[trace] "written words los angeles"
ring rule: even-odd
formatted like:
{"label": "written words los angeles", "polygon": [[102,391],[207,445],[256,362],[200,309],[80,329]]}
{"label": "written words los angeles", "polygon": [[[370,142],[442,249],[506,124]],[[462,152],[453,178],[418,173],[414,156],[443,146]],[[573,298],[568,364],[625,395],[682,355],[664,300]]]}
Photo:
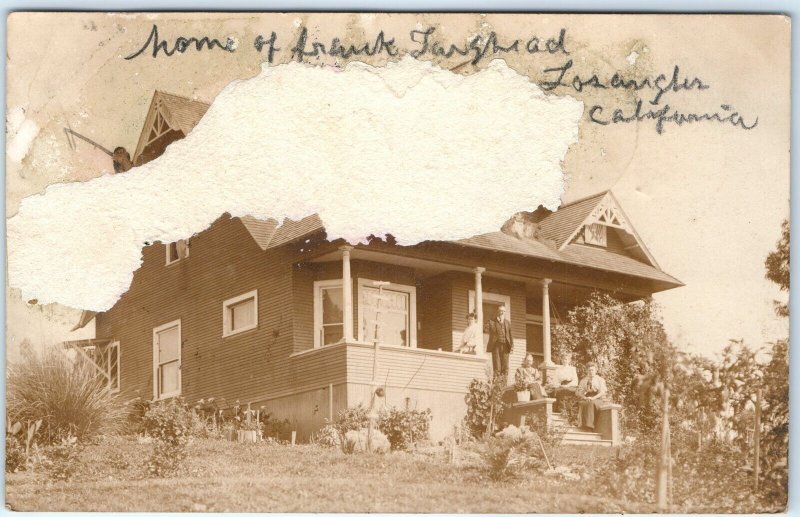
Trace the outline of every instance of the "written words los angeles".
{"label": "written words los angeles", "polygon": [[[388,36],[381,30],[374,40],[363,42],[346,42],[336,36],[329,42],[320,42],[310,38],[306,27],[300,27],[296,36],[283,45],[274,31],[267,37],[260,34],[253,40],[253,49],[264,54],[268,63],[273,63],[277,54],[288,52],[290,61],[306,62],[326,56],[348,59],[353,57],[382,55],[397,56],[404,51],[415,58],[445,58],[462,57],[466,60],[455,68],[468,64],[477,65],[482,61],[509,54],[545,54],[564,57],[562,65],[543,68],[539,86],[546,91],[569,89],[579,92],[616,89],[638,92],[637,99],[625,106],[609,106],[587,103],[585,115],[590,122],[604,126],[652,121],[657,134],[662,134],[668,125],[681,126],[685,124],[714,123],[752,131],[758,124],[758,116],[742,115],[727,103],[708,111],[680,111],[667,102],[669,94],[683,91],[699,93],[712,87],[700,77],[683,74],[676,63],[668,73],[640,78],[631,77],[618,70],[609,76],[581,73],[575,69],[567,39],[567,30],[562,28],[558,34],[548,38],[536,36],[501,41],[495,32],[485,35],[477,35],[463,43],[442,42],[437,36],[435,27],[411,30],[409,47],[402,49],[396,44],[396,38]],[[145,38],[143,44],[123,59],[130,61],[146,56],[170,58],[188,52],[211,52],[234,53],[240,48],[237,38],[230,36],[222,38],[205,35],[182,35],[166,37],[159,33],[158,27],[154,24]]]}

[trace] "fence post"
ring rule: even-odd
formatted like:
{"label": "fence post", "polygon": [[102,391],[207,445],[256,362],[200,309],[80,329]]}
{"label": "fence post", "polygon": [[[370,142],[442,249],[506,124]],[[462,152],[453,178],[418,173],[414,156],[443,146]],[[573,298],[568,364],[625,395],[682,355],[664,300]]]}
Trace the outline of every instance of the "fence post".
{"label": "fence post", "polygon": [[658,512],[666,512],[668,509],[668,498],[669,466],[671,462],[669,436],[669,389],[665,388],[662,394],[663,409],[662,412],[662,429],[661,452],[660,458],[658,464],[656,489],[657,505]]}
{"label": "fence post", "polygon": [[760,466],[760,450],[761,418],[761,411],[762,389],[760,388],[756,392],[754,439],[754,466],[753,470],[754,474],[754,489],[757,493],[759,488]]}

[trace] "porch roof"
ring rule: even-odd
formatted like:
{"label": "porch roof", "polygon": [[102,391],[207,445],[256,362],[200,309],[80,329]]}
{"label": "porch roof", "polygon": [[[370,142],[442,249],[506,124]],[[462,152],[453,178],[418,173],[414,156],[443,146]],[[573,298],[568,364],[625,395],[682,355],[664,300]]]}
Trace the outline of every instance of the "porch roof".
{"label": "porch roof", "polygon": [[652,266],[629,257],[603,249],[576,244],[568,246],[560,251],[552,248],[540,241],[529,239],[521,239],[503,232],[497,231],[456,241],[459,244],[470,247],[485,249],[544,259],[634,276],[667,283],[675,287],[685,285],[670,275]]}

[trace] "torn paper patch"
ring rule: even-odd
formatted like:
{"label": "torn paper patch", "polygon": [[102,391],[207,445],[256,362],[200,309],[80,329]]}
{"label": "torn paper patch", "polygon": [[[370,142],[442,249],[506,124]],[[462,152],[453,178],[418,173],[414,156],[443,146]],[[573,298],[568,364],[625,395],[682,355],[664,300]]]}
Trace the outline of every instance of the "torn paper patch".
{"label": "torn paper patch", "polygon": [[381,68],[353,62],[344,69],[297,64],[264,67],[256,78],[233,82],[219,94],[199,124],[186,138],[172,144],[160,158],[121,174],[109,174],[87,182],[49,186],[45,193],[24,200],[17,215],[8,222],[10,284],[21,289],[25,297],[94,310],[108,310],[128,287],[145,242],[170,242],[199,233],[222,214],[295,219],[318,212],[331,238],[343,237],[356,243],[370,234],[393,234],[401,244],[462,238],[498,229],[512,213],[544,206],[556,210],[565,184],[560,164],[569,146],[577,140],[583,104],[570,97],[546,96],[537,85],[496,59],[484,70],[465,77],[409,57]]}

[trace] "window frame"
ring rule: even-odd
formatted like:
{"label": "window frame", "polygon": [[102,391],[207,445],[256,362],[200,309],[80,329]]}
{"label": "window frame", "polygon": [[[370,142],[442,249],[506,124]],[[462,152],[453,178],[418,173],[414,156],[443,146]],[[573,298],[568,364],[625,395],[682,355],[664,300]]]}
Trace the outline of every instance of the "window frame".
{"label": "window frame", "polygon": [[[154,328],[153,331],[153,400],[164,400],[175,397],[180,396],[182,391],[182,326],[181,319],[177,319]],[[159,393],[159,370],[161,366],[159,362],[159,345],[157,339],[159,333],[173,328],[177,326],[178,332],[178,355],[177,382],[178,388],[176,391],[167,393]]]}
{"label": "window frame", "polygon": [[[106,363],[106,371],[108,375],[109,385],[109,391],[112,393],[118,393],[121,389],[121,349],[119,341],[113,341],[107,345],[108,350],[106,355],[107,359]],[[112,374],[111,365],[112,367],[111,358],[111,349],[116,348],[117,365],[116,363],[116,387],[112,387],[113,383],[111,375]]]}
{"label": "window frame", "polygon": [[[181,260],[189,257],[189,239],[180,239],[180,240],[171,242],[166,244],[166,252],[165,265],[168,266],[176,263]],[[172,246],[176,246],[175,247],[177,258],[174,260],[170,260],[171,256],[170,253]],[[181,256],[181,250],[179,247],[179,243],[183,242],[183,256]]]}
{"label": "window frame", "polygon": [[[326,280],[314,281],[313,285],[314,291],[314,348],[322,348],[335,344],[323,345],[322,338],[321,332],[323,324],[323,315],[322,290],[326,288],[334,288],[338,287],[343,289],[343,283],[342,279],[333,279],[331,280]],[[342,318],[343,338],[341,342],[347,340],[347,336],[344,336],[344,323],[345,311],[343,310]]]}
{"label": "window frame", "polygon": [[[258,298],[258,290],[255,289],[232,298],[223,301],[223,330],[222,337],[224,338],[232,336],[258,328],[258,315],[259,311]],[[253,306],[254,310],[253,323],[249,325],[236,330],[232,329],[233,319],[230,307],[251,298],[254,300]]]}
{"label": "window frame", "polygon": [[[417,348],[417,324],[416,301],[416,286],[401,284],[390,282],[384,289],[402,292],[409,295],[409,334],[405,348]],[[364,339],[361,323],[363,316],[363,305],[361,301],[362,288],[377,288],[372,284],[376,280],[359,277],[357,284],[358,307],[357,316],[358,338],[359,342],[369,342]],[[382,346],[397,346],[385,343],[381,343]]]}

